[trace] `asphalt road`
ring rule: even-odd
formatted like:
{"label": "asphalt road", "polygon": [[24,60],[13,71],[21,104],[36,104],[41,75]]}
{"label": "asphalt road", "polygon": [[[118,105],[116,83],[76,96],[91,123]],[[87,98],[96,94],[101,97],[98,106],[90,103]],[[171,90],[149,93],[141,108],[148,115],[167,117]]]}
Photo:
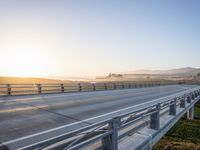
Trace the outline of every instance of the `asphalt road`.
{"label": "asphalt road", "polygon": [[136,107],[143,103],[146,103],[153,100],[157,100],[157,101],[161,98],[196,87],[197,86],[181,85],[172,85],[168,86],[154,87],[144,88],[130,89],[116,90],[104,91],[88,92],[76,93],[56,94],[25,96],[0,97],[0,142],[9,146],[10,149],[15,149],[58,135],[104,119],[110,117],[129,111],[133,111]]}

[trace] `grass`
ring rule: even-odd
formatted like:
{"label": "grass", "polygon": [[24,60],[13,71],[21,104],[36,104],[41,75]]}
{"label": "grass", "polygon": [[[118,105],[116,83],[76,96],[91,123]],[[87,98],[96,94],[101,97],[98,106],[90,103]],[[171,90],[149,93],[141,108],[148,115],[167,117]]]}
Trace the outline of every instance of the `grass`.
{"label": "grass", "polygon": [[73,81],[65,80],[59,80],[53,79],[39,78],[21,77],[0,77],[0,84],[32,84],[39,83],[43,84],[54,83],[70,83]]}
{"label": "grass", "polygon": [[186,115],[183,117],[181,119],[178,123],[176,123],[174,127],[153,147],[153,150],[200,150],[200,102],[198,102],[195,107],[195,120],[187,120]]}

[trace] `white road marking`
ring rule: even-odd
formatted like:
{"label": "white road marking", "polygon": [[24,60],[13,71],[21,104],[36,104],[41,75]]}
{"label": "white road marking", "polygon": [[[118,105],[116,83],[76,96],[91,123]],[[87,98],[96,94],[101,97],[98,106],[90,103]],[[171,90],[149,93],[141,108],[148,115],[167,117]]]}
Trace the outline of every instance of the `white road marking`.
{"label": "white road marking", "polygon": [[51,129],[47,130],[41,132],[26,136],[12,140],[5,142],[1,143],[5,145],[11,144],[22,140],[23,140],[37,136],[48,133],[54,131],[68,127],[70,127],[70,126],[86,122],[102,117],[106,116],[126,110],[136,107],[150,103],[161,100],[167,98],[171,98],[169,97],[180,95],[184,93],[188,93],[195,90],[196,89],[198,88],[193,88],[195,89],[192,89],[185,91],[174,94],[167,96],[156,99],[150,101],[135,105],[121,109],[111,112],[97,116],[90,118],[80,121],[65,125]]}

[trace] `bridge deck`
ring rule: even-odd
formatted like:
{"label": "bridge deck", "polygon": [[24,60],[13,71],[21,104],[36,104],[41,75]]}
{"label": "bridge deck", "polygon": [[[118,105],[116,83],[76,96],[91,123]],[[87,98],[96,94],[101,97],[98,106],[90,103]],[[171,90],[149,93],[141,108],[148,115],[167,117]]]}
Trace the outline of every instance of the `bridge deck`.
{"label": "bridge deck", "polygon": [[[153,101],[160,98],[195,87],[196,86],[176,85],[167,86],[144,88],[133,89],[115,90],[109,91],[87,92],[77,93],[55,94],[44,95],[24,96],[2,97],[0,99],[0,142],[4,143],[10,146],[11,149],[15,149],[26,145],[34,143],[43,139],[46,139],[56,135],[62,134],[63,132],[67,132],[98,121],[102,120],[106,118],[115,116],[121,113],[123,113],[136,108],[141,104],[145,104],[146,102]],[[19,139],[22,137],[31,135],[31,138],[27,140]],[[33,133],[36,136],[32,137]]]}

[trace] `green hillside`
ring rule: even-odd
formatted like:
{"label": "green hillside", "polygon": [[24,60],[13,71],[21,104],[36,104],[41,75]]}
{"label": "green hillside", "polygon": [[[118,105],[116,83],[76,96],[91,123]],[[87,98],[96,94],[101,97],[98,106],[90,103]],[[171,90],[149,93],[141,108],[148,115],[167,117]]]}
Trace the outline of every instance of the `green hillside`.
{"label": "green hillside", "polygon": [[196,104],[195,109],[195,120],[187,120],[186,115],[164,136],[153,148],[153,150],[200,150],[200,102]]}

